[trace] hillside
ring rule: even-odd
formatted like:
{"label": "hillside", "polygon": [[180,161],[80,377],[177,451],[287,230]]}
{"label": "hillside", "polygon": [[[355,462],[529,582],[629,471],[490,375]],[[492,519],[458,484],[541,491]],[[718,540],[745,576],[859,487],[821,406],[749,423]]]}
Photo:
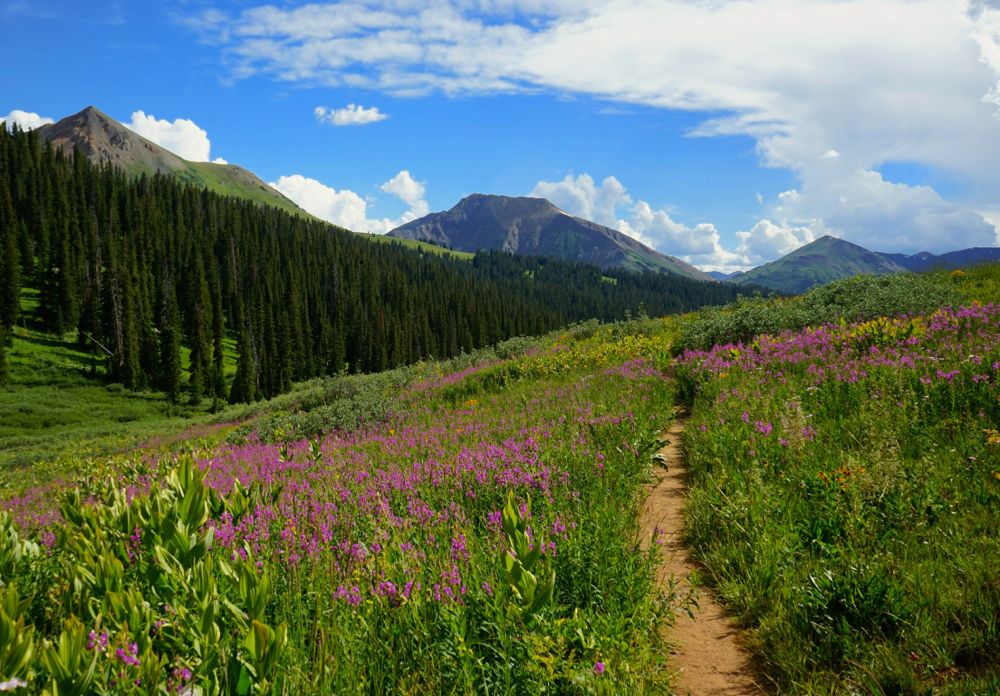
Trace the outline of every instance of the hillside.
{"label": "hillside", "polygon": [[[742,627],[728,630],[776,693],[996,693],[998,265],[961,273],[860,278],[840,284],[869,315],[815,329],[811,311],[794,313],[800,326],[743,346],[725,343],[669,358],[700,318],[639,319],[599,327],[591,322],[543,338],[520,338],[443,362],[426,362],[374,375],[317,378],[272,401],[228,409],[116,455],[88,462],[89,449],[69,450],[51,473],[31,462],[9,479],[0,471],[1,560],[14,646],[25,651],[19,680],[39,693],[57,644],[73,642],[84,657],[65,671],[59,688],[77,693],[118,692],[124,674],[140,694],[156,681],[237,693],[237,677],[264,693],[349,693],[361,679],[387,693],[485,693],[518,684],[521,692],[683,693],[674,675],[684,663],[671,648],[692,643],[719,652],[717,599]],[[695,559],[701,582],[697,604],[684,589],[664,594],[676,556]],[[685,515],[666,514],[649,482],[675,476]],[[767,301],[759,320],[785,304],[825,311],[830,307],[827,287],[797,298]],[[100,625],[93,631],[78,618],[100,602]],[[90,638],[133,660],[83,648]],[[560,646],[538,667],[537,646]],[[255,670],[225,669],[228,655]],[[953,295],[943,309],[932,285]],[[468,671],[454,669],[455,655],[466,655]]]}
{"label": "hillside", "polygon": [[90,106],[82,111],[54,123],[39,127],[36,131],[41,138],[69,154],[76,149],[96,165],[111,164],[134,176],[158,173],[172,175],[185,182],[204,187],[216,193],[247,199],[301,215],[308,215],[291,201],[249,171],[236,165],[188,161],[132,131],[95,107]]}
{"label": "hillside", "polygon": [[524,255],[541,255],[594,264],[602,268],[621,268],[629,270],[670,271],[696,280],[713,280],[709,275],[678,259],[662,254],[615,230],[565,213],[545,199],[537,198],[474,194],[463,199],[449,211],[430,214],[392,230],[389,235],[397,238],[427,241],[461,251],[501,250]]}
{"label": "hillside", "polygon": [[752,269],[728,281],[739,286],[755,284],[789,294],[797,294],[817,285],[822,285],[836,280],[861,274],[880,275],[903,272],[909,269],[877,253],[870,251],[858,245],[827,235],[798,249],[774,261]]}
{"label": "hillside", "polygon": [[913,254],[875,252],[847,241],[830,236],[825,236],[776,260],[745,272],[726,275],[714,271],[710,276],[742,287],[753,284],[790,294],[802,293],[812,287],[861,274],[880,275],[903,272],[920,272],[937,269],[957,269],[1000,260],[1000,247],[979,247],[959,250],[938,255],[928,252]]}

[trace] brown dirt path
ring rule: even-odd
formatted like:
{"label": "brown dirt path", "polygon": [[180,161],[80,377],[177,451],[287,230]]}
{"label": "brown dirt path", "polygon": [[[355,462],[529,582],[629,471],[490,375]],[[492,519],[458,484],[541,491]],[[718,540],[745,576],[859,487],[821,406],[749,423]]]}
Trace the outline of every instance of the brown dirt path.
{"label": "brown dirt path", "polygon": [[[696,597],[698,606],[693,608],[693,619],[683,612],[679,613],[673,626],[664,631],[671,648],[670,666],[676,674],[675,693],[691,695],[748,696],[766,693],[757,683],[748,653],[740,646],[740,632],[707,587],[698,586]],[[683,422],[676,421],[666,433],[667,445],[659,452],[667,467],[654,470],[657,480],[649,488],[642,515],[643,537],[647,546],[659,529],[664,558],[658,572],[658,583],[666,590],[672,578],[676,578],[675,590],[682,598],[690,592],[690,575],[698,570],[683,543],[683,510],[686,494],[686,468],[680,444]]]}

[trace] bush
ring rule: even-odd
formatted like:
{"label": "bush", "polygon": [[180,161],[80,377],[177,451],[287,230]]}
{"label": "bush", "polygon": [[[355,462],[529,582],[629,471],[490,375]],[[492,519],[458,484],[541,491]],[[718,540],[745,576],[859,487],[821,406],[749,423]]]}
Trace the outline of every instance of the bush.
{"label": "bush", "polygon": [[934,283],[922,275],[898,274],[885,276],[858,276],[813,289],[801,297],[786,299],[756,297],[738,299],[736,303],[720,308],[703,309],[683,328],[681,336],[674,346],[676,354],[687,350],[708,350],[714,345],[747,342],[757,336],[841,321],[862,321],[881,316],[913,315],[931,312],[940,307],[959,304],[961,297],[957,290]]}

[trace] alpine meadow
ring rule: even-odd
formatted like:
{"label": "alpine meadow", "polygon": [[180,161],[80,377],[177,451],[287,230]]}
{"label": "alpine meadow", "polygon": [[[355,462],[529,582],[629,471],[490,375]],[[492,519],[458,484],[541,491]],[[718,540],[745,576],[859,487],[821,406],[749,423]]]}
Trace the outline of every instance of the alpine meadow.
{"label": "alpine meadow", "polygon": [[7,53],[0,110],[0,692],[29,696],[427,694],[987,696],[1000,693],[1000,113],[1000,8],[971,0],[749,0],[743,3],[348,0],[267,4],[230,0],[166,0],[154,3],[0,3],[0,51]]}

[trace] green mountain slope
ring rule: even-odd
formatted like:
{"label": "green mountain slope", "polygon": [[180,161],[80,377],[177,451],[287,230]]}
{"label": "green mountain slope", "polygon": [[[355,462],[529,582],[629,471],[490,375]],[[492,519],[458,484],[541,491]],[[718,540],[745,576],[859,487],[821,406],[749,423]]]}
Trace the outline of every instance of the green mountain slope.
{"label": "green mountain slope", "polygon": [[755,268],[728,281],[741,286],[754,284],[791,294],[797,294],[817,285],[822,285],[839,279],[861,274],[882,275],[908,271],[905,267],[875,252],[870,251],[858,245],[830,236],[825,236],[774,261]]}
{"label": "green mountain slope", "polygon": [[94,164],[110,163],[133,175],[161,173],[172,175],[183,181],[206,188],[214,192],[251,200],[303,216],[311,216],[251,172],[236,165],[188,161],[137,134],[92,105],[82,111],[36,130],[41,138],[68,153],[72,153],[75,147]]}
{"label": "green mountain slope", "polygon": [[449,211],[433,213],[396,228],[388,234],[396,238],[426,241],[463,251],[500,250],[517,254],[547,256],[594,264],[604,269],[615,268],[639,271],[667,271],[698,280],[714,280],[708,275],[679,259],[659,253],[623,233],[586,220],[568,215],[545,199],[537,198],[474,194],[463,199]]}

